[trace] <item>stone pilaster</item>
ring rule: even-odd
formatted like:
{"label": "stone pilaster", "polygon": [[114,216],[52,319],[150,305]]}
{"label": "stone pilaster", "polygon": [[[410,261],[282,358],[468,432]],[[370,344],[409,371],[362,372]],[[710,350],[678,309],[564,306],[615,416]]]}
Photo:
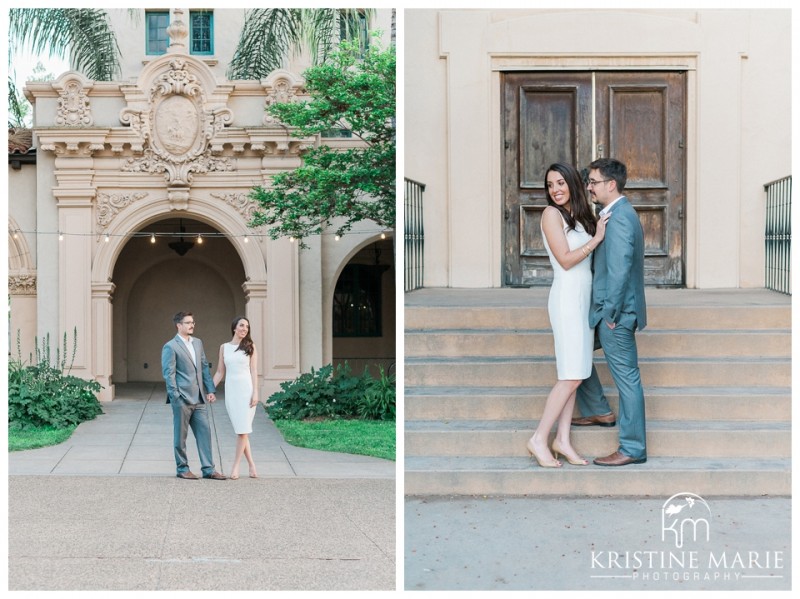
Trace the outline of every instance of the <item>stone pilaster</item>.
{"label": "stone pilaster", "polygon": [[114,399],[114,387],[112,379],[113,365],[113,327],[112,300],[115,287],[113,282],[93,283],[91,290],[91,317],[92,321],[91,326],[93,340],[92,347],[92,370],[96,379],[104,388],[98,395],[100,401],[110,401]]}
{"label": "stone pilaster", "polygon": [[[91,358],[93,351],[94,337],[91,326],[91,274],[93,247],[96,242],[93,226],[93,199],[96,191],[90,185],[91,178],[85,176],[91,171],[81,170],[82,164],[76,164],[77,170],[55,171],[59,185],[52,190],[57,202],[59,231],[62,235],[58,243],[58,262],[59,342],[65,332],[69,343],[73,336],[73,331],[77,328],[78,335],[72,371],[75,375],[87,378],[93,377]],[[79,159],[75,162],[82,163],[85,159]],[[65,162],[70,159],[59,159]]]}
{"label": "stone pilaster", "polygon": [[262,282],[258,283],[247,281],[241,285],[245,293],[246,311],[246,316],[250,322],[251,334],[258,350],[259,363],[257,364],[259,385],[259,399],[263,401],[267,399],[266,393],[272,393],[266,391],[268,373],[269,337],[271,332],[267,327],[267,284]]}
{"label": "stone pilaster", "polygon": [[267,334],[265,348],[267,355],[266,375],[268,385],[271,380],[275,390],[278,390],[277,382],[296,378],[300,373],[300,319],[298,249],[297,245],[285,239],[267,241],[267,286],[266,309],[266,326]]}

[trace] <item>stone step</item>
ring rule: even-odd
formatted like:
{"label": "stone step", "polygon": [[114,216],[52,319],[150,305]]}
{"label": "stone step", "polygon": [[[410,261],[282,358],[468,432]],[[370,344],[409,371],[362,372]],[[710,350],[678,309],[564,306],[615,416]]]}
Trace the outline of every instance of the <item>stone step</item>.
{"label": "stone step", "polygon": [[[457,386],[504,387],[531,387],[554,384],[556,379],[555,358],[539,356],[444,358],[433,357],[405,359],[405,387]],[[702,387],[725,386],[762,386],[768,388],[791,386],[791,360],[787,358],[733,358],[721,359],[699,358],[647,358],[640,355],[639,364],[643,385],[656,387],[673,386]],[[596,357],[595,362],[602,384],[610,387],[613,383],[604,359]]]}
{"label": "stone step", "polygon": [[[404,315],[406,331],[449,329],[546,329],[550,327],[550,318],[547,313],[547,301],[543,303],[535,303],[528,306],[506,306],[502,307],[482,306],[466,306],[455,309],[435,306],[406,307]],[[688,305],[678,306],[647,307],[647,326],[644,330],[698,329],[703,330],[784,329],[791,320],[791,308],[787,306],[737,306],[699,307]]]}
{"label": "stone step", "polygon": [[[636,334],[646,399],[649,462],[620,468],[564,465],[563,469],[541,469],[527,455],[525,444],[536,425],[556,375],[547,305],[548,289],[426,290],[405,294],[405,494],[410,495],[468,494],[499,495],[670,495],[683,488],[704,496],[791,495],[791,297],[764,290],[666,290],[647,288],[648,328]],[[582,455],[594,457],[610,454],[618,445],[619,428],[572,427],[572,442]],[[618,411],[618,397],[601,350],[595,353],[595,362],[613,410]]]}
{"label": "stone step", "polygon": [[[791,422],[695,421],[663,421],[647,419],[647,449],[649,458],[670,457],[726,458],[787,458],[791,456]],[[435,456],[510,457],[526,455],[526,443],[539,422],[534,420],[496,421],[423,421],[405,422],[405,456]],[[618,447],[619,427],[591,427],[572,427],[571,440],[577,452],[588,457],[604,456],[611,453]]]}
{"label": "stone step", "polygon": [[[652,330],[648,328],[636,335],[637,346],[640,355],[651,357],[736,357],[767,357],[772,356],[786,358],[791,357],[791,333],[790,329],[756,330],[747,331],[739,330]],[[484,329],[480,330],[446,329],[429,331],[407,330],[405,334],[405,357],[437,356],[442,357],[537,355],[551,355],[553,351],[552,331],[548,328],[531,330]]]}
{"label": "stone step", "polygon": [[[545,329],[551,327],[546,305],[531,305],[496,308],[476,307],[464,307],[457,309],[430,307],[405,308],[404,319],[406,330],[469,329]],[[648,308],[648,322],[645,330],[658,330],[691,329],[708,330],[712,329],[731,330],[745,327],[752,329],[784,329],[790,319],[791,308],[781,306],[749,307],[733,306],[713,308],[676,307]]]}
{"label": "stone step", "polygon": [[787,458],[702,458],[670,457],[650,458],[646,463],[621,467],[573,466],[567,464],[557,469],[541,468],[527,457],[410,457],[405,458],[404,492],[407,496],[422,495],[475,495],[588,496],[670,496],[678,491],[688,489],[704,497],[731,496],[791,495],[791,460]]}
{"label": "stone step", "polygon": [[[456,310],[432,307],[418,308],[405,308],[404,317],[406,330],[469,329],[543,329],[551,327],[546,306],[496,308],[466,307]],[[645,330],[673,330],[677,328],[687,330],[696,329],[705,330],[714,329],[731,330],[744,326],[754,329],[784,329],[789,318],[790,308],[780,307],[760,307],[756,308],[730,307],[712,309],[688,307],[648,308],[648,322]]]}
{"label": "stone step", "polygon": [[[645,387],[647,417],[660,420],[709,420],[786,421],[791,421],[791,388],[737,387],[695,388]],[[449,387],[405,388],[404,399],[404,416],[406,421],[425,420],[534,420],[541,416],[550,387],[525,388]],[[605,388],[606,395],[614,412],[618,414],[618,395],[614,386]]]}
{"label": "stone step", "polygon": [[[548,329],[550,325],[547,310],[548,287],[527,289],[425,289],[406,294],[404,316],[406,330],[467,329]],[[791,324],[791,297],[763,289],[750,289],[696,290],[647,288],[648,324],[645,330],[712,329],[734,330],[739,329],[786,329]]]}

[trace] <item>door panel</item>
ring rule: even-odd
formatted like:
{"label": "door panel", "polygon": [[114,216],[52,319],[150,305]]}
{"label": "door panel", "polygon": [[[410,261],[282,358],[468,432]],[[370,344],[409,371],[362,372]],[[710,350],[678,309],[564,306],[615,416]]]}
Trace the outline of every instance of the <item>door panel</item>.
{"label": "door panel", "polygon": [[591,101],[591,73],[522,73],[505,75],[503,112],[505,123],[504,166],[504,238],[504,285],[550,284],[552,273],[541,237],[539,222],[545,205],[543,176],[546,168],[554,162],[587,163],[591,150],[591,112],[584,109]]}
{"label": "door panel", "polygon": [[598,145],[608,148],[608,156],[616,157],[626,164],[629,176],[625,193],[639,214],[645,233],[645,282],[652,285],[681,286],[684,282],[683,241],[683,209],[685,194],[684,140],[685,122],[685,73],[653,72],[649,73],[596,73]]}
{"label": "door panel", "polygon": [[504,152],[503,156],[504,232],[503,285],[508,286],[549,285],[552,279],[552,273],[542,240],[539,224],[546,203],[543,177],[545,169],[553,162],[568,162],[583,169],[596,157],[614,156],[627,164],[629,177],[625,192],[639,214],[645,233],[645,267],[647,284],[681,286],[684,282],[683,253],[683,206],[685,198],[685,169],[683,143],[685,132],[685,74],[678,72],[590,72],[558,73],[508,73],[503,80]]}

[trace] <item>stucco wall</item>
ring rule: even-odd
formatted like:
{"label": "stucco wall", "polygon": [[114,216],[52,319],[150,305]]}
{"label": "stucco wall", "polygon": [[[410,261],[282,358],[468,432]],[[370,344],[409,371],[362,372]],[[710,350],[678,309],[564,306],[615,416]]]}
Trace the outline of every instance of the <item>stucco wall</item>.
{"label": "stucco wall", "polygon": [[28,259],[35,265],[36,261],[36,251],[35,236],[32,232],[36,230],[36,166],[32,164],[23,164],[20,169],[8,168],[8,180],[9,188],[14,192],[8,194],[8,213],[13,216],[13,221],[21,231],[18,235],[22,237],[29,252]]}
{"label": "stucco wall", "polygon": [[35,165],[23,164],[20,169],[8,168],[8,179],[9,189],[14,191],[8,194],[9,229],[8,246],[9,288],[9,352],[12,357],[27,361],[35,354],[35,343],[37,311],[36,306],[36,282],[30,284],[30,277],[36,277],[36,170]]}
{"label": "stucco wall", "polygon": [[425,286],[484,287],[500,286],[501,255],[500,72],[511,70],[674,68],[688,72],[686,160],[687,182],[685,256],[688,287],[706,288],[753,287],[763,286],[764,183],[791,174],[791,140],[790,12],[786,10],[519,10],[410,10],[405,15],[405,175],[425,184]]}

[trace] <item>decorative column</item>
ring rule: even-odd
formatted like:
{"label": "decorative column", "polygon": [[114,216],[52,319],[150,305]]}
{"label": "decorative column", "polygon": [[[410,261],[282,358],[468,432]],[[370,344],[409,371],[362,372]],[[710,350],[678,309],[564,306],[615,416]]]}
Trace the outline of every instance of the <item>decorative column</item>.
{"label": "decorative column", "polygon": [[267,312],[267,285],[263,282],[256,283],[247,281],[241,285],[245,293],[246,311],[245,315],[250,322],[251,334],[259,353],[258,371],[259,389],[259,397],[263,402],[268,398],[266,394],[268,362],[268,340],[270,333],[266,324]]}
{"label": "decorative column", "polygon": [[[52,190],[57,205],[59,238],[57,247],[58,273],[58,338],[53,341],[60,345],[66,333],[68,353],[67,362],[72,364],[72,374],[84,378],[95,378],[93,358],[96,340],[102,338],[104,331],[96,331],[92,325],[92,292],[91,277],[93,250],[97,242],[93,219],[93,203],[96,193],[93,182],[95,172],[92,153],[103,149],[109,129],[92,127],[94,122],[88,96],[93,84],[77,72],[67,72],[51,85],[59,96],[58,108],[55,120],[57,127],[37,129],[40,151],[51,151],[55,154],[54,173],[57,184]],[[74,330],[76,334],[73,361],[72,348]],[[40,253],[39,260],[45,259]]]}
{"label": "decorative column", "polygon": [[112,300],[115,287],[113,282],[97,283],[92,285],[91,317],[92,321],[91,328],[93,332],[92,357],[92,370],[97,381],[104,387],[97,396],[101,401],[112,401],[114,397],[114,386],[112,381],[113,363],[113,337],[111,333],[113,325]]}
{"label": "decorative column", "polygon": [[299,276],[297,244],[285,239],[267,241],[267,267],[266,330],[265,346],[266,356],[266,384],[270,392],[279,390],[279,382],[296,378],[300,373]]}
{"label": "decorative column", "polygon": [[[57,203],[58,217],[58,230],[61,236],[58,242],[58,338],[52,341],[60,345],[66,332],[69,356],[67,361],[72,361],[72,373],[83,378],[93,378],[92,351],[97,332],[91,328],[91,271],[94,246],[98,241],[93,222],[93,203],[96,193],[93,183],[94,174],[92,152],[103,147],[102,140],[106,135],[106,130],[85,130],[76,129],[39,133],[42,150],[55,151],[55,177],[58,185],[51,190]],[[74,330],[77,335],[74,362],[71,355]]]}
{"label": "decorative column", "polygon": [[53,189],[53,193],[57,201],[59,230],[63,236],[58,244],[59,337],[56,341],[60,344],[65,332],[67,337],[68,351],[72,352],[73,331],[77,331],[76,347],[72,364],[72,373],[83,378],[93,378],[91,354],[95,337],[92,330],[90,317],[91,297],[91,266],[94,240],[92,214],[92,201],[95,193],[86,180],[86,187],[68,187],[60,186]]}

